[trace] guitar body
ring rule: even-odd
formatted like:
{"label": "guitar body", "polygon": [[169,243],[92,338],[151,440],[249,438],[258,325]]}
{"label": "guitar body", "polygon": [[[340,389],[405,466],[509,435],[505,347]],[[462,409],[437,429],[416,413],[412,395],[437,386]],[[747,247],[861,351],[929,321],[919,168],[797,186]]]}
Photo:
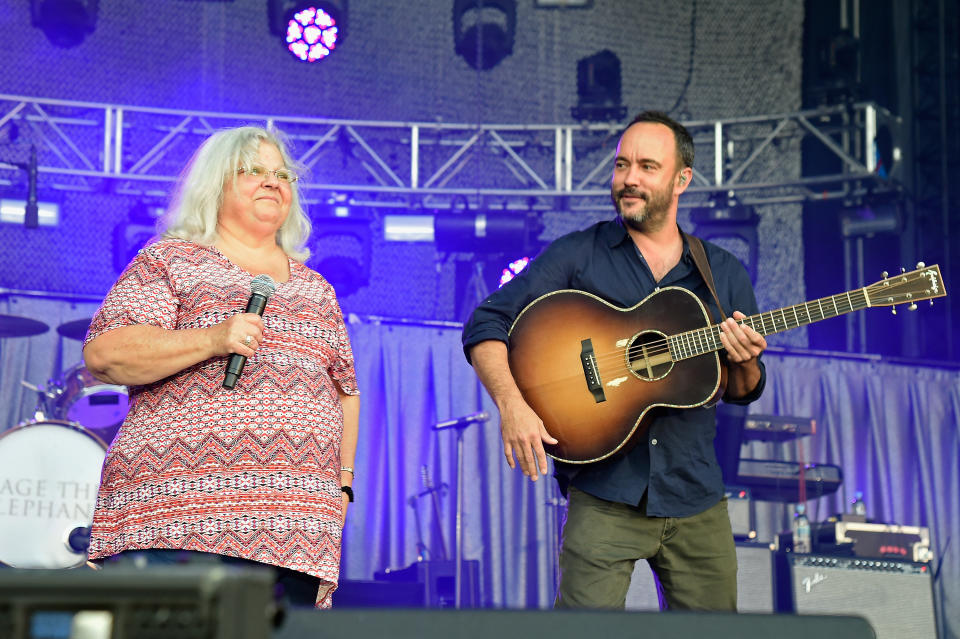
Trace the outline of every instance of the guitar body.
{"label": "guitar body", "polygon": [[[559,444],[544,446],[549,456],[567,463],[586,463],[600,461],[636,442],[647,430],[652,411],[659,406],[687,408],[706,405],[720,394],[725,377],[716,351],[675,362],[663,346],[665,336],[710,326],[710,317],[699,298],[685,289],[670,287],[655,292],[629,310],[616,307],[591,294],[572,290],[557,291],[538,298],[520,313],[510,331],[509,366],[523,396]],[[660,345],[654,355],[640,363],[640,355],[652,355],[643,344]],[[591,352],[594,369],[584,363],[584,357]]]}
{"label": "guitar body", "polygon": [[[723,349],[720,325],[711,325],[709,314],[699,298],[685,288],[662,288],[629,310],[616,307],[591,294],[568,289],[544,295],[525,307],[511,327],[508,350],[510,369],[523,395],[558,444],[544,446],[549,455],[568,464],[597,462],[641,440],[657,407],[691,408],[709,404],[722,394],[727,375],[716,352]],[[938,265],[919,263],[914,271],[897,274],[847,292],[739,319],[738,323],[765,336],[866,308],[907,304],[912,311],[918,302],[947,295]]]}

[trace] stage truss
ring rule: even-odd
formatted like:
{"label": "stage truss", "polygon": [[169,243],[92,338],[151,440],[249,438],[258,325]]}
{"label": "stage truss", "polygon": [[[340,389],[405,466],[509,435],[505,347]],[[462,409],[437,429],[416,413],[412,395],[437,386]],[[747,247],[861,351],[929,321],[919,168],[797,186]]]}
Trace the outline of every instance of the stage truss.
{"label": "stage truss", "polygon": [[[609,210],[609,177],[622,124],[456,124],[440,122],[391,122],[176,110],[26,97],[0,94],[0,186],[8,197],[25,198],[31,146],[37,148],[38,186],[41,193],[64,191],[108,192],[162,201],[201,140],[217,129],[250,123],[275,127],[287,136],[305,173],[301,184],[307,201],[314,204],[340,203],[406,211],[457,209],[553,210]],[[698,156],[689,192],[703,197],[685,198],[688,207],[714,194],[733,193],[745,205],[851,198],[898,189],[900,118],[874,103],[857,103],[779,114],[685,122],[695,141]],[[822,146],[834,160],[822,175],[800,177],[801,144]],[[877,164],[885,145],[887,159]]]}

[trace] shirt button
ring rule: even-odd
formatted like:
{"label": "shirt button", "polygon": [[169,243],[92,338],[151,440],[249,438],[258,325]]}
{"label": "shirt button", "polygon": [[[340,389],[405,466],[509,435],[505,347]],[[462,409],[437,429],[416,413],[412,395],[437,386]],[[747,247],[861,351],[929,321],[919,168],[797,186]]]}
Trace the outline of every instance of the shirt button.
{"label": "shirt button", "polygon": [[656,445],[658,444],[658,440],[655,438],[651,440],[651,445],[657,446]]}

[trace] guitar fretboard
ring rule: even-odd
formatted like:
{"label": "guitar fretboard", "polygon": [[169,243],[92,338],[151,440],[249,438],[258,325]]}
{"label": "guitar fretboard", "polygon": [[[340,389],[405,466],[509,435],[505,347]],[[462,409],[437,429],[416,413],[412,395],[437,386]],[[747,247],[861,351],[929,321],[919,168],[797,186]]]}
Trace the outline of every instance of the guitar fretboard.
{"label": "guitar fretboard", "polygon": [[[865,288],[863,288],[747,317],[737,322],[742,325],[747,325],[763,336],[781,332],[869,307],[870,303]],[[720,350],[724,347],[720,339],[721,329],[719,324],[674,335],[667,340],[674,361],[685,359]]]}

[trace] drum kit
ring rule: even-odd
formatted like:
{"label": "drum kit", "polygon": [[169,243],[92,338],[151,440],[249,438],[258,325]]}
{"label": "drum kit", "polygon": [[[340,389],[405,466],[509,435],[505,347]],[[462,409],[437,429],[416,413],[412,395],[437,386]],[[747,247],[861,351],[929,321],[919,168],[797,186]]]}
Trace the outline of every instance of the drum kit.
{"label": "drum kit", "polygon": [[[0,563],[17,568],[73,568],[84,564],[101,469],[107,448],[129,410],[127,387],[100,382],[80,363],[66,370],[59,379],[51,380],[45,388],[21,381],[39,397],[33,418],[0,434]],[[0,314],[0,339],[24,337],[45,333],[50,328],[42,321]],[[83,340],[90,320],[82,319],[61,324],[56,330],[63,339]]]}

